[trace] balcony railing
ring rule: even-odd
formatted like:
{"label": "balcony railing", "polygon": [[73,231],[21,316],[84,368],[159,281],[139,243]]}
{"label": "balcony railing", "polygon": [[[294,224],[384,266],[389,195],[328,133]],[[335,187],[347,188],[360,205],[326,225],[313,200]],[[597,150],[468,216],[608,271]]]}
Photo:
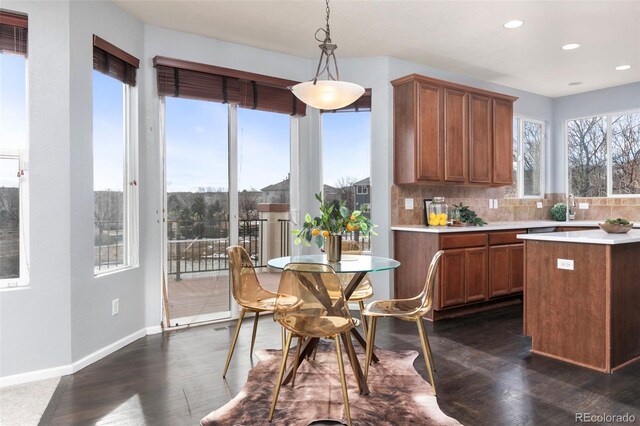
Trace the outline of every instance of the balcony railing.
{"label": "balcony railing", "polygon": [[96,272],[102,271],[114,268],[119,266],[124,265],[124,252],[123,229],[123,221],[95,221],[94,236],[94,243],[95,259],[94,268]]}
{"label": "balcony railing", "polygon": [[[175,280],[180,280],[182,274],[229,270],[226,249],[229,245],[229,220],[220,220],[196,221],[167,221],[169,239],[167,248],[168,274],[175,275]],[[252,259],[256,267],[266,267],[266,256],[264,244],[265,219],[239,220],[239,244],[245,248]]]}

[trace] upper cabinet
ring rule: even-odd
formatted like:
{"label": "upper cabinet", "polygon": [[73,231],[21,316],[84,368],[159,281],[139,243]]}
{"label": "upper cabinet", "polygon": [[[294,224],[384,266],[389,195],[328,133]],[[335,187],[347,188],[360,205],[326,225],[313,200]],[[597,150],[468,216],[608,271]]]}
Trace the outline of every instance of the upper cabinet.
{"label": "upper cabinet", "polygon": [[500,186],[511,185],[513,173],[512,145],[513,141],[513,102],[518,98],[413,74],[393,81],[394,93],[394,181],[398,184],[433,183],[471,184]]}

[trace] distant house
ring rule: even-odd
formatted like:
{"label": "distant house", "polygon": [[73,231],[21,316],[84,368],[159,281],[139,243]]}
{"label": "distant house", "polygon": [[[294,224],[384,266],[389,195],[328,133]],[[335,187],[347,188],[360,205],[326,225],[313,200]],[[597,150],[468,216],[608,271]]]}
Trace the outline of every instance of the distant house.
{"label": "distant house", "polygon": [[364,179],[355,183],[354,182],[355,198],[355,208],[361,210],[368,211],[370,208],[370,178],[368,177]]}
{"label": "distant house", "polygon": [[268,186],[261,189],[262,193],[262,203],[289,203],[290,185],[289,174],[284,180],[274,184]]}

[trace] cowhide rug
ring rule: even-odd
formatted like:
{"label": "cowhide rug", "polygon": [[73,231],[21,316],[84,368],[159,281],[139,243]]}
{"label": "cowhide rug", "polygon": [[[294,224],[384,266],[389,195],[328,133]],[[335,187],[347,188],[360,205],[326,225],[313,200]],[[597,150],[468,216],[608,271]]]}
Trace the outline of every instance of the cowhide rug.
{"label": "cowhide rug", "polygon": [[[275,383],[281,360],[281,350],[257,350],[259,362],[249,373],[247,382],[239,394],[224,406],[212,412],[200,421],[203,426],[223,425],[227,426],[282,425],[307,425],[318,420],[332,420],[346,423],[335,349],[332,344],[321,342],[315,359],[303,362],[299,369],[294,389],[290,384],[281,388],[272,424],[267,421]],[[461,425],[456,420],[446,415],[440,410],[430,384],[423,379],[412,366],[418,355],[416,351],[391,351],[376,349],[376,354],[381,360],[369,369],[368,383],[370,390],[370,395],[360,395],[347,356],[343,353],[351,413],[352,425],[394,425]],[[357,357],[363,365],[364,355],[360,352]],[[294,356],[291,352],[288,362],[292,362]]]}

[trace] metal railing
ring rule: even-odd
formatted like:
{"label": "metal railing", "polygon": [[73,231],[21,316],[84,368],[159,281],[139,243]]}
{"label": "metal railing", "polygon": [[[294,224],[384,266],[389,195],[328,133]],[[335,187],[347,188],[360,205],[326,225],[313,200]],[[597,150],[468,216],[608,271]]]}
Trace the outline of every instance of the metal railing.
{"label": "metal railing", "polygon": [[[195,221],[168,221],[167,269],[168,275],[175,275],[175,280],[180,280],[182,274],[229,270],[226,248],[230,245],[229,235],[229,220],[223,220]],[[266,232],[266,219],[239,220],[239,244],[243,246],[253,260],[255,267],[262,267],[266,266],[264,243],[264,232]]]}
{"label": "metal railing", "polygon": [[[280,250],[281,256],[290,256],[290,248],[289,244],[290,238],[290,220],[286,219],[278,219],[280,226],[281,245]],[[359,245],[362,251],[371,251],[371,239],[370,235],[363,235],[358,231],[353,231],[351,232],[346,232],[342,235],[345,240],[358,242]]]}
{"label": "metal railing", "polygon": [[94,244],[95,258],[94,268],[96,272],[113,268],[124,265],[124,252],[123,229],[123,221],[94,221]]}

